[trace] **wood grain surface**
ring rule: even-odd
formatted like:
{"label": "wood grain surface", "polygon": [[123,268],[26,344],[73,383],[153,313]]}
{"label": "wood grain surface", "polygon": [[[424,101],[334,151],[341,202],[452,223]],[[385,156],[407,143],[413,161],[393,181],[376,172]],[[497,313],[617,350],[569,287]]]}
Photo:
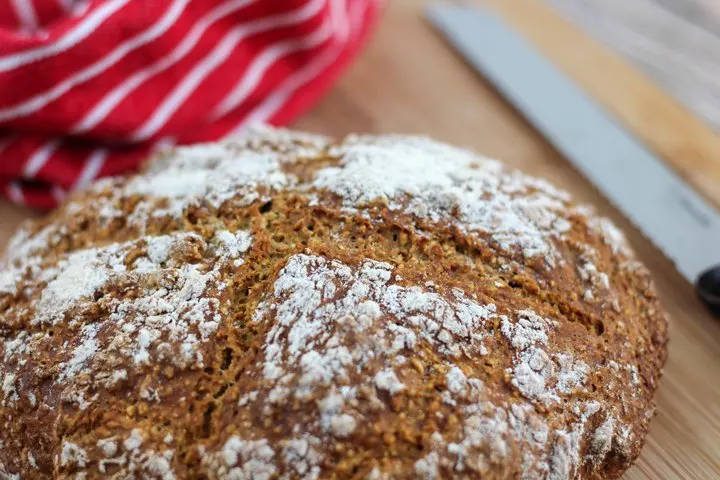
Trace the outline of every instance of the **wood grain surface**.
{"label": "wood grain surface", "polygon": [[639,68],[716,129],[720,129],[720,3],[716,0],[546,0],[584,30],[628,58]]}
{"label": "wood grain surface", "polygon": [[[561,17],[554,9],[544,2],[532,0],[487,0],[512,25],[605,108],[663,158],[708,200],[720,208],[720,136],[663,89],[621,57],[612,53]],[[680,0],[692,2],[697,0]]]}
{"label": "wood grain surface", "polygon": [[[415,0],[395,0],[390,3],[383,23],[370,47],[327,98],[312,112],[296,123],[296,127],[337,136],[353,131],[376,132],[398,131],[428,134],[442,140],[467,146],[548,179],[572,192],[580,201],[597,205],[602,213],[611,217],[627,234],[641,259],[652,271],[662,300],[671,315],[670,356],[658,395],[659,409],[640,459],[624,478],[631,479],[720,478],[720,354],[720,323],[708,315],[687,284],[668,261],[617,212],[556,152],[515,112],[498,96],[490,85],[471,71],[430,28],[421,16],[422,2]],[[29,213],[0,203],[0,245],[20,219]],[[522,24],[515,16],[519,7],[540,6],[533,0],[496,0],[495,6],[512,4],[514,9],[500,10],[512,21]],[[564,39],[585,49],[585,43],[576,36]],[[568,52],[569,57],[583,57],[583,52]],[[580,35],[570,28],[567,35]],[[554,32],[545,32],[545,37],[552,38]],[[524,32],[532,37],[532,28]]]}

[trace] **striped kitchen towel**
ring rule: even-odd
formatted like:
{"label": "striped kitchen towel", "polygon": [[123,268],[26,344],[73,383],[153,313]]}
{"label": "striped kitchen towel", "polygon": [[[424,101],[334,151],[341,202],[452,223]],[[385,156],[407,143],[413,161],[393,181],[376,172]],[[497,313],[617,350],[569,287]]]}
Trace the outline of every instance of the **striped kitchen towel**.
{"label": "striped kitchen towel", "polygon": [[237,132],[250,122],[286,123],[313,104],[324,93],[363,44],[380,10],[380,0],[0,0],[0,192],[16,203],[50,209],[68,193],[100,177],[133,169],[153,150],[161,146],[214,140]]}

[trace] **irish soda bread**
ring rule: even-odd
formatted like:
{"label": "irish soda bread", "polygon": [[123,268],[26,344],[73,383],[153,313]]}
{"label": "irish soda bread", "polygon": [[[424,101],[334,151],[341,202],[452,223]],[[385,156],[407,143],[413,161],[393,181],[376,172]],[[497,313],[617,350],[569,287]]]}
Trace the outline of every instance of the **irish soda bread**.
{"label": "irish soda bread", "polygon": [[231,141],[176,149],[156,156],[138,176],[105,180],[74,196],[48,218],[29,224],[15,236],[0,267],[0,479],[74,478],[243,479],[338,478],[517,478],[521,479],[616,478],[637,458],[654,411],[653,397],[666,355],[667,325],[646,269],[636,261],[623,236],[609,221],[570,201],[568,193],[466,151],[422,138],[394,136],[350,136],[338,144],[319,136],[262,128]]}

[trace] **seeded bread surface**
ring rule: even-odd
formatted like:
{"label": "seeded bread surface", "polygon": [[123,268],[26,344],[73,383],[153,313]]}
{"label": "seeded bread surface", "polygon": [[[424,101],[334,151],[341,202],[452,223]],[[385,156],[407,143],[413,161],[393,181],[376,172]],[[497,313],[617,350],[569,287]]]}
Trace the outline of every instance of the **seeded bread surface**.
{"label": "seeded bread surface", "polygon": [[181,148],[158,155],[136,176],[103,180],[75,195],[47,218],[26,224],[14,237],[0,266],[0,478],[103,478],[212,479],[367,478],[611,479],[619,477],[638,456],[654,412],[653,398],[666,356],[667,325],[649,276],[615,226],[555,187],[467,151],[415,136],[350,136],[338,143],[319,136],[259,127],[244,136],[226,142]]}

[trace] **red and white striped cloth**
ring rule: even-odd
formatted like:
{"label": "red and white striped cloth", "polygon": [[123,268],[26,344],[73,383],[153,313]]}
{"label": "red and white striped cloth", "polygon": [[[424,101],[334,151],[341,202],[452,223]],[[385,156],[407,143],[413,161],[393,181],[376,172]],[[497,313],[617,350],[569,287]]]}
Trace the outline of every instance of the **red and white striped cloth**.
{"label": "red and white striped cloth", "polygon": [[382,6],[379,0],[0,0],[0,192],[16,203],[42,208],[52,207],[68,193],[101,176],[117,174],[136,167],[152,150],[166,144],[183,144],[217,139],[240,130],[250,122],[286,123],[319,99],[363,44]]}

